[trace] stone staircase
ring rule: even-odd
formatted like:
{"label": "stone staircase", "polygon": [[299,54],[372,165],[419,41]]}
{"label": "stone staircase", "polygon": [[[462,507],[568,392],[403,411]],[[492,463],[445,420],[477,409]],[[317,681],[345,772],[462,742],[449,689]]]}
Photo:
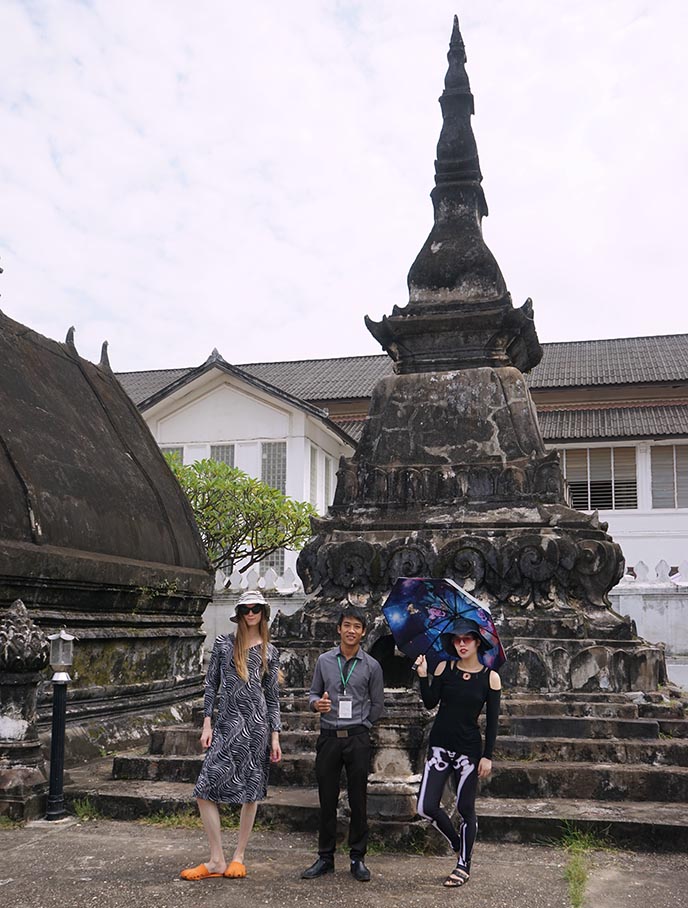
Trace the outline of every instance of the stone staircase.
{"label": "stone staircase", "polygon": [[[688,848],[688,725],[684,702],[673,688],[645,694],[581,693],[505,694],[492,778],[482,785],[478,806],[481,837],[494,840],[529,841],[557,838],[566,822],[603,833],[622,844],[679,850]],[[199,741],[200,707],[189,724],[154,730],[148,752],[130,752],[115,756],[114,761],[70,771],[69,799],[89,798],[104,815],[123,818],[180,810],[192,805],[191,788],[202,762]],[[384,839],[426,838],[437,845],[437,833],[414,819],[414,802],[430,719],[413,690],[387,691],[387,716],[377,730],[368,802],[374,835]],[[315,788],[314,753],[319,717],[307,709],[306,691],[295,689],[282,692],[283,761],[272,769],[269,797],[260,807],[259,817],[293,829],[317,829],[318,802]],[[347,813],[343,795],[342,818]]]}

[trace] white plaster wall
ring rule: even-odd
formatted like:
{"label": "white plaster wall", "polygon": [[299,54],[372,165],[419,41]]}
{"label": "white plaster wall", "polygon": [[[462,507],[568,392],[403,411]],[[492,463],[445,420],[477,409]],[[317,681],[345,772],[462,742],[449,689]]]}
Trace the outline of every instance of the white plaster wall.
{"label": "white plaster wall", "polygon": [[221,384],[199,395],[189,395],[186,399],[172,403],[171,410],[156,419],[156,438],[159,444],[186,444],[196,442],[217,442],[262,439],[283,439],[290,433],[290,411],[260,399],[226,383]]}
{"label": "white plaster wall", "polygon": [[667,654],[673,656],[688,655],[688,588],[669,584],[647,584],[639,585],[622,583],[610,592],[610,600],[615,611],[623,615],[629,615],[636,623],[639,635],[653,643],[664,642],[667,648]]}
{"label": "white plaster wall", "polygon": [[600,519],[609,522],[609,532],[622,549],[628,566],[632,566],[642,561],[651,567],[663,559],[670,565],[677,566],[688,559],[688,510],[651,510],[649,511],[600,511]]}

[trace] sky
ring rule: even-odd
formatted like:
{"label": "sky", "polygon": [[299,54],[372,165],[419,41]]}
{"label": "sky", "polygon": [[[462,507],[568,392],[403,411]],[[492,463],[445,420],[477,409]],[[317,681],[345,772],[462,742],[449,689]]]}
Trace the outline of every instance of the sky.
{"label": "sky", "polygon": [[115,371],[196,366],[216,348],[232,363],[363,355],[382,352],[363,324],[366,313],[376,320],[409,301],[405,278],[432,225],[433,163],[441,125],[440,104],[453,13],[459,13],[476,113],[473,120],[490,214],[482,227],[517,306],[531,296],[541,342],[688,332],[684,286],[688,200],[688,4],[683,0],[460,0],[145,0],[0,0],[0,307],[7,315],[58,341],[75,325],[78,352],[96,362],[105,338]]}

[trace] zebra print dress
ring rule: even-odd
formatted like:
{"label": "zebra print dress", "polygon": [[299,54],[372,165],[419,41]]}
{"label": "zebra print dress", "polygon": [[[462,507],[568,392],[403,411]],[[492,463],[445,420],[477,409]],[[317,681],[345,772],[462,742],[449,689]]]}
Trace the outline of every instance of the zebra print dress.
{"label": "zebra print dress", "polygon": [[204,715],[212,718],[219,689],[219,699],[211,744],[208,750],[193,793],[195,797],[219,803],[240,804],[263,800],[266,796],[270,763],[270,733],[281,730],[278,685],[279,656],[273,644],[268,645],[268,672],[262,675],[261,645],[251,647],[248,652],[247,664],[249,679],[247,683],[238,676],[233,660],[234,635],[221,635],[215,641],[205,682]]}

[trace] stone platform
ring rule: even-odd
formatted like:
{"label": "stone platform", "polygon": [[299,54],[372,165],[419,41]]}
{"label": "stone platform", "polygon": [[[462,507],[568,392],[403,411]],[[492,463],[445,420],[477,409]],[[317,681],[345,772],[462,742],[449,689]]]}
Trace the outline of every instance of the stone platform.
{"label": "stone platform", "polygon": [[[637,694],[537,695],[512,694],[505,696],[492,778],[482,785],[478,805],[481,838],[496,841],[537,841],[559,838],[566,823],[607,834],[617,842],[643,848],[688,849],[688,722],[684,717],[684,704],[676,690],[659,693]],[[196,710],[194,722],[154,730],[149,749],[141,748],[70,770],[67,797],[72,800],[88,798],[103,815],[123,819],[178,812],[193,807],[192,788],[202,761],[198,739],[200,713]],[[387,691],[389,715],[374,732],[375,745],[369,791],[369,811],[374,838],[396,845],[421,841],[431,849],[445,849],[438,834],[414,816],[424,731],[431,717],[427,712],[423,723],[413,726],[418,737],[416,764],[403,766],[403,758],[408,759],[410,727],[399,723],[394,713],[414,691]],[[304,690],[283,691],[283,761],[272,769],[269,797],[259,808],[263,820],[294,830],[314,830],[319,818],[314,766],[318,717],[307,710]],[[346,823],[347,806],[344,794],[339,808],[342,826]]]}

